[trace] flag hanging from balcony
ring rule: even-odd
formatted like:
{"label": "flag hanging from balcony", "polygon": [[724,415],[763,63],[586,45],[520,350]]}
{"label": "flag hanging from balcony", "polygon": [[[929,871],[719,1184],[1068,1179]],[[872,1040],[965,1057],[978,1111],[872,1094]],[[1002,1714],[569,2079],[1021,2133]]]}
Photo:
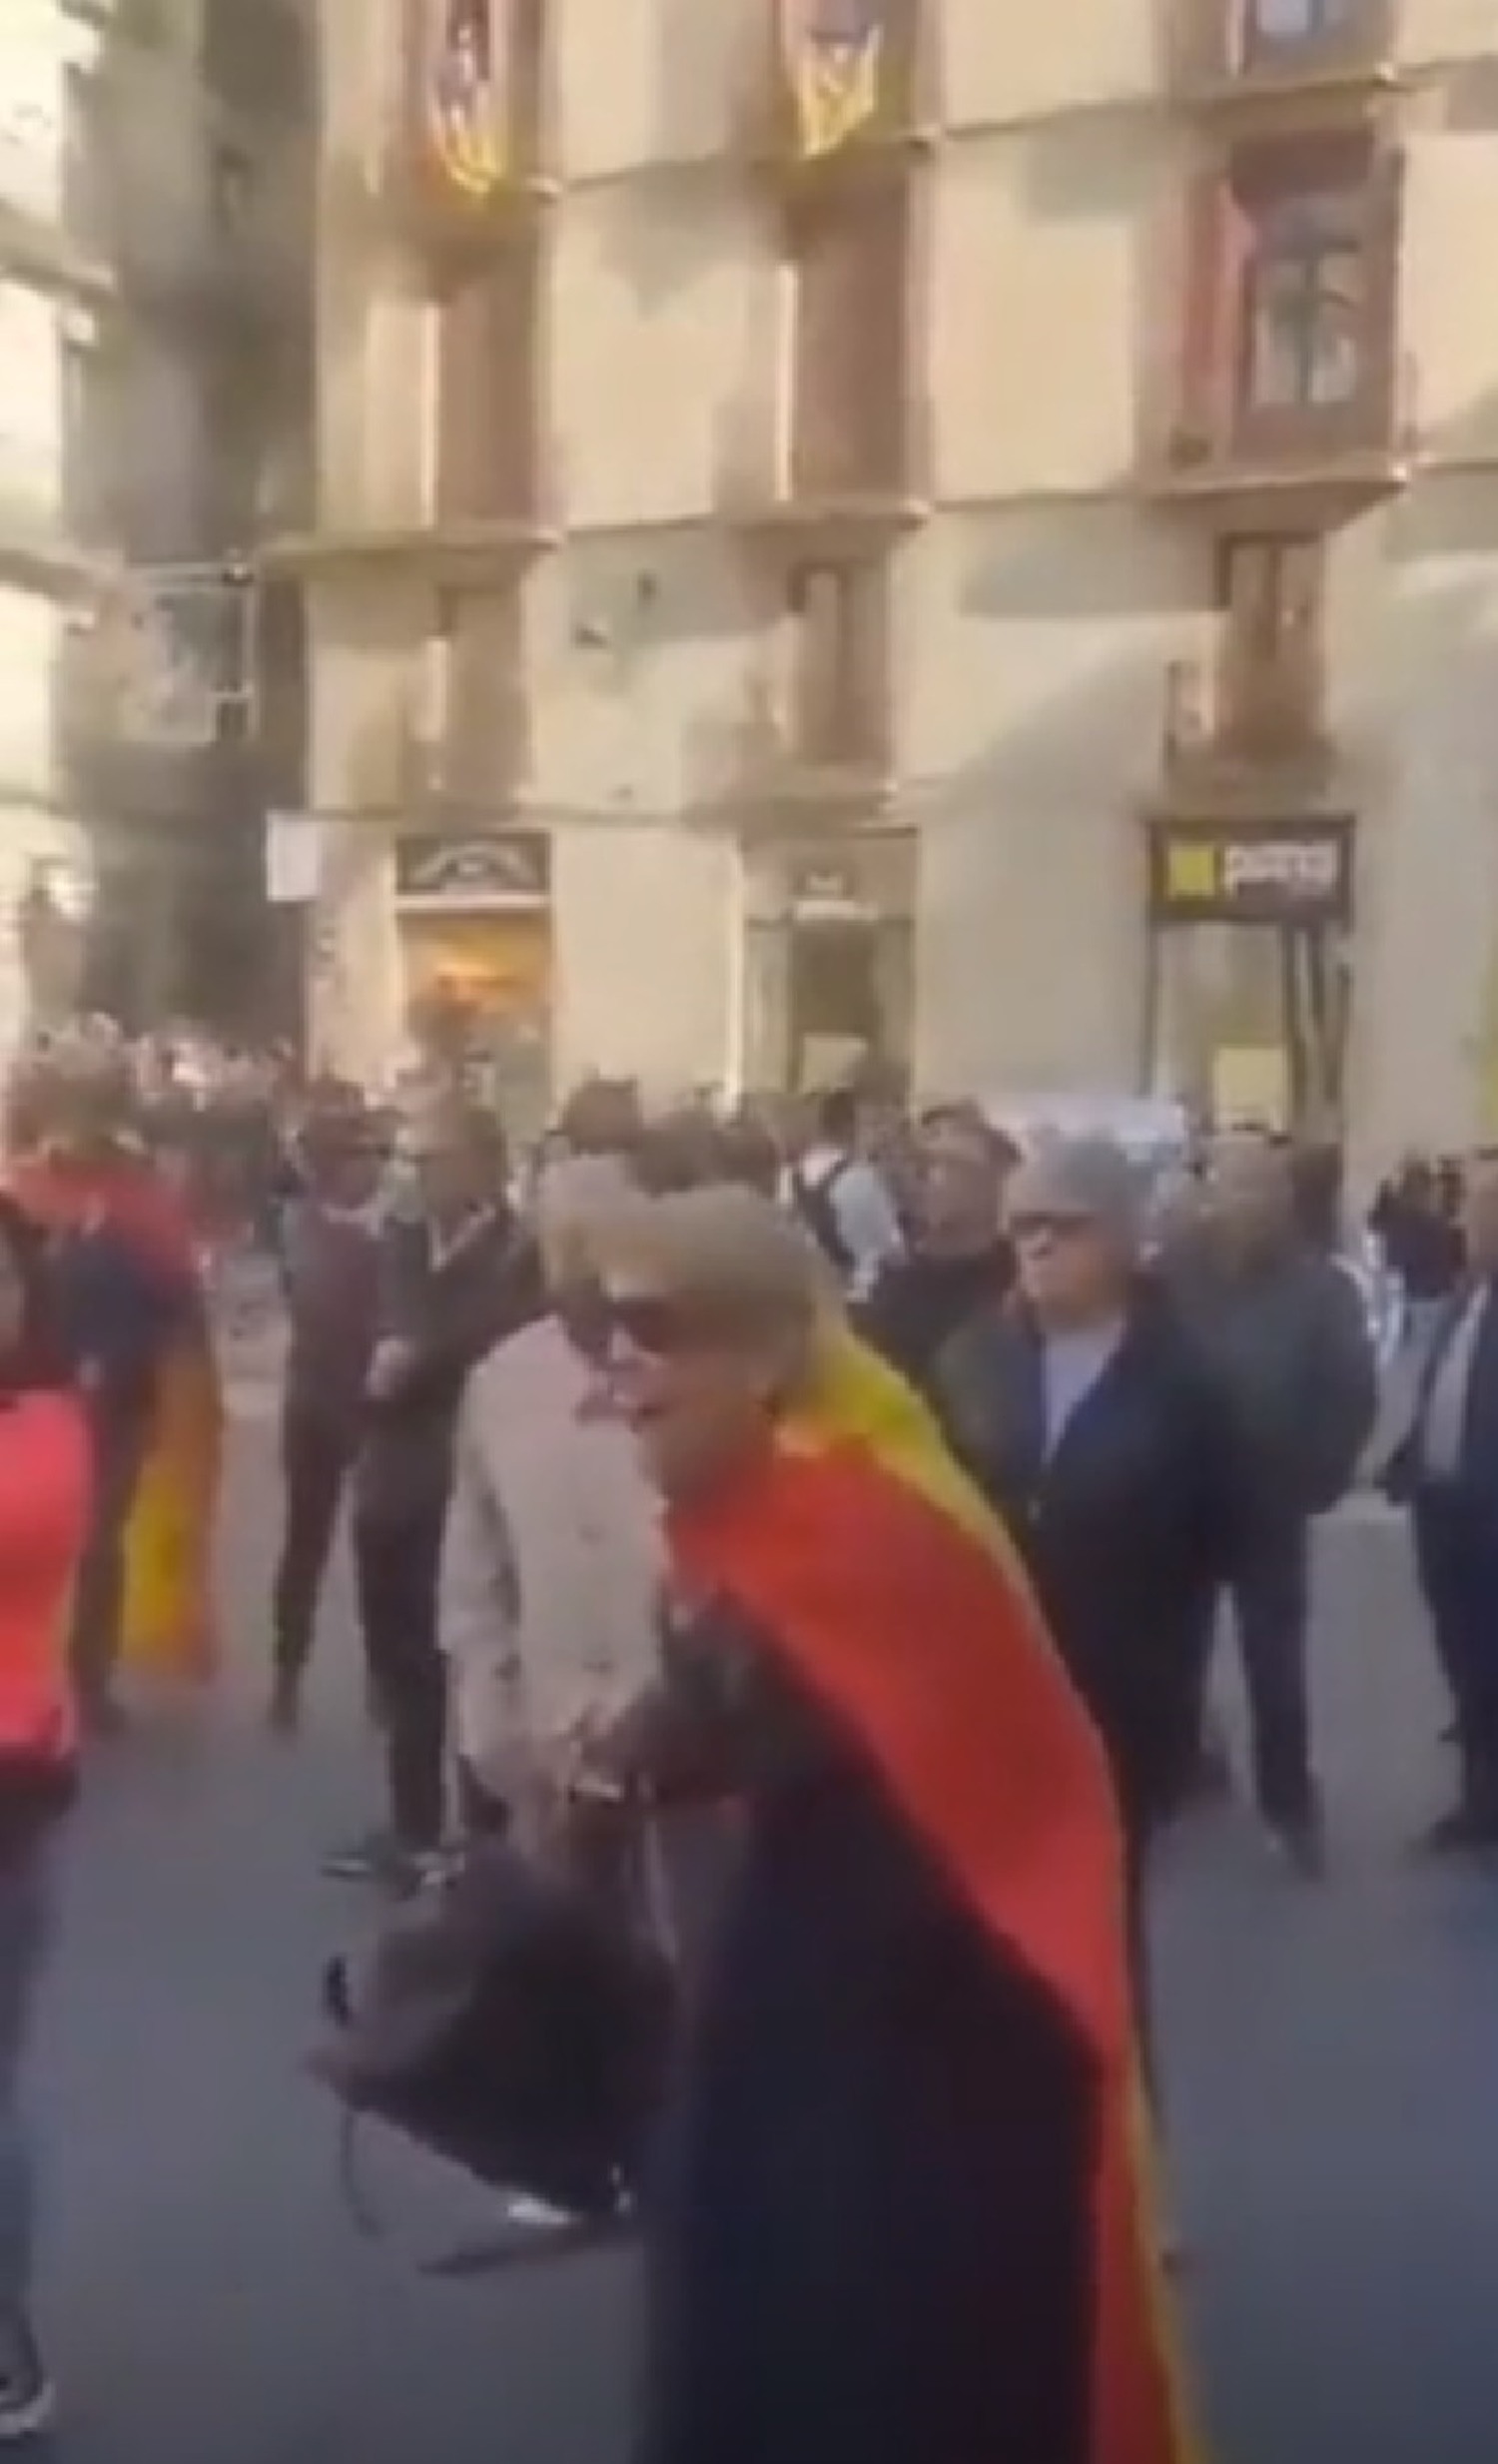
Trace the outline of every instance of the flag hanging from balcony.
{"label": "flag hanging from balcony", "polygon": [[437,165],[451,185],[475,201],[490,197],[503,183],[509,170],[502,133],[500,68],[494,21],[496,0],[435,0],[432,40],[427,62],[426,115],[429,140]]}
{"label": "flag hanging from balcony", "polygon": [[878,105],[885,39],[884,0],[780,0],[785,63],[794,105],[799,151],[807,161],[840,151],[873,117]]}

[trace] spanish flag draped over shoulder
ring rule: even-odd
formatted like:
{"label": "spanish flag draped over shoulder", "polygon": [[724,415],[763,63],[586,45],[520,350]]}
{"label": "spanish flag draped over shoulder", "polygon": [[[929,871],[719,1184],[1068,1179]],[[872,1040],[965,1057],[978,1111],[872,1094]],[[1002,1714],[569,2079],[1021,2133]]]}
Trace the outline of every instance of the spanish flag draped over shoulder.
{"label": "spanish flag draped over shoulder", "polygon": [[22,1160],[12,1170],[9,1185],[18,1201],[52,1236],[106,1230],[115,1233],[154,1274],[181,1288],[182,1326],[159,1364],[149,1432],[125,1538],[120,1657],[126,1674],[175,1683],[199,1683],[213,1673],[216,1655],[212,1560],[222,1449],[223,1399],[205,1312],[193,1235],[181,1200],[145,1160],[122,1148],[89,1163],[44,1155]]}
{"label": "spanish flag draped over shoulder", "polygon": [[1006,1959],[1018,1959],[1060,2005],[1096,2057],[1103,2101],[1094,2208],[1096,2302],[1092,2353],[1078,2356],[1094,2387],[1089,2464],[1200,2464],[1182,2407],[1146,2192],[1147,2137],[1137,2079],[1124,1936],[1122,1838],[1103,1752],[1060,1667],[1003,1529],[953,1462],[924,1406],[897,1376],[842,1328],[829,1332],[815,1396],[782,1430],[758,1471],[726,1497],[672,1510],[671,1541],[680,1572],[691,1587],[728,1596],[787,1655],[799,1680],[853,1739]]}
{"label": "spanish flag draped over shoulder", "polygon": [[882,0],[780,0],[782,42],[802,157],[808,161],[834,154],[874,117],[878,106],[885,41]]}

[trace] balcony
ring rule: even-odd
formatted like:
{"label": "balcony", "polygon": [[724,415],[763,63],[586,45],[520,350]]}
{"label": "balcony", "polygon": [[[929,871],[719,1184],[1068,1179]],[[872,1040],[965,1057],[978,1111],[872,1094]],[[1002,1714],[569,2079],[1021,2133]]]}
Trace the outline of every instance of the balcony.
{"label": "balcony", "polygon": [[[520,474],[489,512],[462,512],[434,491],[371,489],[288,470],[281,493],[269,501],[257,561],[268,572],[300,573],[326,569],[409,570],[439,585],[469,586],[557,545],[563,528],[550,440],[537,447],[530,468]],[[278,512],[283,505],[293,512],[292,522],[282,527]]]}
{"label": "balcony", "polygon": [[1191,656],[1172,661],[1166,668],[1159,779],[1151,801],[1159,811],[1208,821],[1296,818],[1317,807],[1335,782],[1338,754],[1326,723],[1324,660],[1318,643],[1292,636],[1274,649],[1246,639],[1241,625],[1220,617],[1204,627],[1201,647]]}
{"label": "balcony", "polygon": [[524,697],[511,663],[494,668],[470,662],[467,674],[448,687],[435,685],[430,660],[417,659],[391,692],[389,708],[368,722],[357,740],[350,765],[353,807],[361,817],[393,819],[428,828],[473,827],[511,818],[525,809],[530,766]]}
{"label": "balcony", "polygon": [[918,528],[932,513],[930,402],[923,393],[864,395],[860,412],[820,418],[814,431],[807,423],[783,421],[768,401],[742,404],[723,419],[717,465],[716,510],[723,524],[792,554],[840,554]]}
{"label": "balcony", "polygon": [[0,459],[0,581],[60,599],[86,598],[95,586],[103,570],[102,561],[77,539],[56,490],[38,486],[24,468],[10,468]]}
{"label": "balcony", "polygon": [[888,699],[871,697],[861,713],[826,714],[820,722],[812,711],[797,705],[795,690],[775,667],[769,667],[752,683],[740,712],[724,727],[711,728],[698,751],[696,810],[711,824],[727,824],[741,834],[788,839],[878,825],[892,811],[898,791],[890,739]]}
{"label": "balcony", "polygon": [[1261,406],[1231,398],[1215,406],[1205,397],[1181,411],[1167,427],[1160,452],[1146,455],[1145,491],[1242,531],[1336,527],[1407,487],[1417,465],[1420,438],[1415,362],[1409,354],[1398,353],[1369,367],[1359,394],[1348,401],[1285,407]]}
{"label": "balcony", "polygon": [[1246,122],[1292,125],[1303,118],[1323,118],[1329,103],[1342,114],[1371,106],[1400,87],[1395,0],[1173,0],[1167,35],[1168,79],[1173,98],[1190,108]]}
{"label": "balcony", "polygon": [[378,237],[394,236],[415,260],[439,276],[491,253],[496,244],[554,200],[561,191],[552,156],[544,12],[536,0],[519,0],[492,12],[490,40],[508,50],[495,81],[491,112],[458,133],[435,101],[438,66],[432,49],[439,14],[424,0],[406,0],[401,91],[365,147],[330,165],[329,202],[335,216],[365,225]]}
{"label": "balcony", "polygon": [[113,272],[101,256],[77,240],[62,222],[35,211],[12,196],[0,194],[0,276],[10,275],[30,281],[51,292],[67,294],[90,304],[106,305],[117,289]]}
{"label": "balcony", "polygon": [[935,12],[914,0],[872,0],[866,11],[870,29],[864,39],[834,45],[795,38],[796,8],[766,9],[768,50],[764,75],[743,117],[743,152],[776,188],[789,193],[889,176],[910,156],[928,153],[935,145],[941,121],[935,63]]}

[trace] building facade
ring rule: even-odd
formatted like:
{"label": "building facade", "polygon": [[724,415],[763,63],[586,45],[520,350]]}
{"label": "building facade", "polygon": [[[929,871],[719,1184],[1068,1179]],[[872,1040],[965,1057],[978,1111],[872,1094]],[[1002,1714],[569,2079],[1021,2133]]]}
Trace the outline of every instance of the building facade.
{"label": "building facade", "polygon": [[69,95],[97,50],[97,30],[47,0],[16,0],[0,17],[0,355],[6,372],[0,402],[0,1050],[9,1050],[32,1018],[66,1006],[76,987],[92,892],[90,847],[60,759],[60,699],[75,611],[87,602],[91,571],[71,525],[67,475],[81,370],[94,347],[111,290],[107,268],[75,242],[67,215]]}
{"label": "building facade", "polygon": [[301,792],[298,626],[259,588],[252,553],[291,444],[304,444],[311,416],[311,53],[300,0],[119,0],[97,10],[101,36],[75,99],[71,225],[110,270],[113,306],[87,366],[71,483],[74,529],[104,567],[91,638],[79,647],[62,748],[74,798],[89,818],[97,882],[89,971],[90,998],[135,1024],[183,1014],[243,1030],[272,1023],[275,966],[262,877],[266,809]]}
{"label": "building facade", "polygon": [[1462,263],[1498,198],[1498,65],[1478,13],[1427,0],[1059,0],[1037,12],[976,0],[384,0],[323,1],[316,485],[267,562],[303,587],[312,664],[308,808],[322,841],[311,953],[318,1040],[350,1068],[384,1066],[412,1015],[467,1008],[523,1074],[627,1069],[652,1086],[805,1084],[871,1052],[930,1091],[1167,1090],[1215,1110],[1338,1127],[1367,1156],[1493,1127],[1498,1084],[1498,702],[1487,673],[1498,608],[1498,348],[1468,301]]}

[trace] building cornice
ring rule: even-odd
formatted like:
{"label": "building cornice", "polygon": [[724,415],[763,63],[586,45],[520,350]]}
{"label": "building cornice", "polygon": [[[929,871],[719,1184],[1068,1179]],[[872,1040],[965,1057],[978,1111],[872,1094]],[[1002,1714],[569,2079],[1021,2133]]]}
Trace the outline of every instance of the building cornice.
{"label": "building cornice", "polygon": [[80,247],[62,226],[0,198],[0,276],[92,305],[105,306],[115,297],[116,285],[109,267]]}

